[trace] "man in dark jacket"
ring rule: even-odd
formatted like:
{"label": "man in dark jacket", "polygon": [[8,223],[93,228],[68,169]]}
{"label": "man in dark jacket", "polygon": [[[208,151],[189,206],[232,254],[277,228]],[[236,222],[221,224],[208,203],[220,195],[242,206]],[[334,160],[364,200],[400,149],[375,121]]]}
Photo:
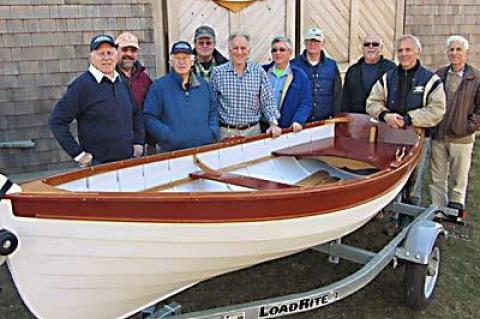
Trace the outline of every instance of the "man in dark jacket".
{"label": "man in dark jacket", "polygon": [[382,39],[377,34],[370,34],[363,39],[362,50],[363,55],[358,62],[349,67],[346,74],[342,94],[342,112],[346,112],[366,114],[366,100],[375,82],[386,72],[396,67],[395,63],[384,58],[381,54],[383,47]]}
{"label": "man in dark jacket", "polygon": [[216,48],[216,37],[215,30],[211,27],[207,25],[202,25],[195,30],[194,37],[194,48],[193,52],[195,56],[195,60],[193,68],[194,73],[204,78],[208,82],[212,71],[215,67],[228,62],[228,59],[223,56]]}
{"label": "man in dark jacket", "polygon": [[445,94],[441,79],[435,74],[422,66],[419,58],[421,53],[421,44],[418,38],[410,34],[401,36],[397,41],[397,50],[400,63],[398,67],[387,72],[375,83],[367,99],[366,108],[367,113],[376,119],[384,122],[391,127],[401,129],[407,126],[412,126],[426,129],[421,156],[414,171],[410,177],[406,187],[404,200],[411,204],[420,205],[422,190],[427,161],[431,148],[431,140],[430,136],[431,128],[435,127],[442,119],[445,112]]}
{"label": "man in dark jacket", "polygon": [[456,35],[447,38],[447,53],[450,64],[439,69],[437,73],[444,82],[447,103],[445,116],[434,132],[432,143],[431,169],[432,181],[430,188],[433,205],[440,207],[445,206],[459,210],[462,216],[465,208],[466,195],[471,157],[475,139],[475,131],[480,130],[480,70],[467,63],[469,43],[464,37]]}
{"label": "man in dark jacket", "polygon": [[[290,63],[289,60],[292,54],[293,45],[290,39],[283,36],[278,36],[273,39],[271,45],[271,51],[273,62],[263,66],[269,78],[272,85],[274,96],[280,113],[279,126],[282,128],[292,127],[294,132],[301,131],[312,110],[310,83],[304,71]],[[263,124],[263,128],[265,131],[269,124]]]}
{"label": "man in dark jacket", "polygon": [[326,56],[324,49],[325,37],[323,32],[319,29],[315,28],[310,28],[304,36],[306,48],[301,55],[292,60],[292,64],[302,69],[310,79],[312,95],[312,112],[308,120],[309,122],[328,118],[341,111],[341,98],[342,84],[339,70],[336,61]]}
{"label": "man in dark jacket", "polygon": [[[65,94],[55,106],[50,116],[49,125],[57,140],[64,150],[82,167],[141,156],[143,152],[144,135],[143,122],[141,115],[141,110],[137,107],[133,97],[127,85],[115,70],[118,52],[113,38],[108,35],[97,35],[90,42],[90,68],[74,80],[69,86]],[[71,132],[69,126],[73,120],[77,120],[78,134],[78,143]]]}
{"label": "man in dark jacket", "polygon": [[[147,94],[152,81],[145,68],[139,61],[140,49],[138,38],[133,34],[128,32],[124,32],[117,37],[115,41],[118,47],[119,54],[118,55],[118,61],[116,69],[120,74],[124,76],[128,83],[137,104],[143,111],[144,100]],[[147,154],[154,154],[156,150],[155,140],[148,134],[146,134],[145,139],[147,146]]]}
{"label": "man in dark jacket", "polygon": [[172,151],[214,143],[218,138],[218,116],[215,101],[209,85],[205,80],[191,71],[193,63],[193,53],[190,44],[184,41],[180,41],[173,44],[170,56],[171,69],[168,74],[158,79],[153,83],[145,101],[144,117],[146,130],[156,139],[162,151]]}

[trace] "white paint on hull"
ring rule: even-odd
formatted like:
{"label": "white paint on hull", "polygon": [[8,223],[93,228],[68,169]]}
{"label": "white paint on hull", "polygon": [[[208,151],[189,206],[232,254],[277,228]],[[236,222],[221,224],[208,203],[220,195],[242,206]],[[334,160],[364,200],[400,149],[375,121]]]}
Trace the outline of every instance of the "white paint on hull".
{"label": "white paint on hull", "polygon": [[5,200],[0,203],[0,224],[15,233],[19,239],[19,248],[6,260],[20,294],[31,311],[39,318],[45,319],[62,318],[76,319],[85,318],[124,318],[146,307],[170,296],[198,282],[217,275],[295,253],[348,234],[366,223],[382,208],[392,200],[405,184],[406,177],[390,192],[367,203],[334,213],[308,217],[274,221],[200,224],[190,224],[106,222],[53,220],[17,217],[12,214],[10,202]]}

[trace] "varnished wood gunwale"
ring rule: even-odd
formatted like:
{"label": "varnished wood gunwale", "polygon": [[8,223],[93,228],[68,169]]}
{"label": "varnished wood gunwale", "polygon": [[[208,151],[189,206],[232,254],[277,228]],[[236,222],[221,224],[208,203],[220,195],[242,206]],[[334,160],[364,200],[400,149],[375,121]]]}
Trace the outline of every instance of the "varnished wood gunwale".
{"label": "varnished wood gunwale", "polygon": [[[295,187],[282,189],[240,192],[157,193],[129,192],[67,192],[59,193],[25,192],[6,196],[12,201],[13,211],[16,216],[57,219],[111,221],[184,223],[213,223],[275,220],[325,214],[352,207],[368,202],[390,191],[413,170],[421,151],[419,140],[407,134],[403,140],[412,146],[408,154],[394,167],[387,167],[364,178],[348,180],[315,187]],[[356,138],[368,138],[368,128],[352,126],[350,130],[346,126],[351,126],[355,121],[350,124],[340,124],[335,131],[341,135]],[[198,149],[166,154],[157,155],[152,158],[132,160],[136,164],[197,153]],[[113,167],[126,167],[121,163],[112,163],[91,170],[109,171]],[[64,175],[49,180],[51,184],[67,179]],[[402,140],[401,136],[392,136],[403,132],[393,131],[393,135],[389,137],[395,140]],[[367,126],[361,117],[356,125]],[[217,149],[221,146],[211,145],[205,150]],[[264,138],[260,136],[249,140]],[[130,161],[125,161],[130,167]],[[68,177],[73,173],[67,173]]]}

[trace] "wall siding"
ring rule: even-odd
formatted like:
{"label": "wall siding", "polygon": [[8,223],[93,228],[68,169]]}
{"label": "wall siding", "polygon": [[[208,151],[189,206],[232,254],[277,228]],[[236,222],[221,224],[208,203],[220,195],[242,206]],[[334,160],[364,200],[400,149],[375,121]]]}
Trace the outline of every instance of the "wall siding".
{"label": "wall siding", "polygon": [[151,74],[155,77],[155,47],[153,41],[153,24],[151,12],[151,0],[117,0],[101,1],[79,0],[61,0],[25,1],[13,0],[0,3],[0,142],[27,140],[34,139],[36,146],[29,149],[0,149],[0,172],[7,174],[20,173],[71,166],[71,158],[61,149],[48,128],[48,116],[52,107],[65,91],[68,83],[88,68],[89,41],[97,33],[106,33],[115,36],[126,30],[133,32],[139,37],[142,48],[143,61]]}

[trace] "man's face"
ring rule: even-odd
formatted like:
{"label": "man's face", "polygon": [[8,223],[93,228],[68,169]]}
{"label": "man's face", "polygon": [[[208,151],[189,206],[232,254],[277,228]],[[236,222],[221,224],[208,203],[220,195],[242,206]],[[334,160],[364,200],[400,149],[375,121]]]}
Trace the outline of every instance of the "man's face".
{"label": "man's face", "polygon": [[323,41],[319,41],[314,39],[308,39],[310,40],[305,40],[305,46],[308,54],[313,55],[319,55],[323,49],[324,43]]}
{"label": "man's face", "polygon": [[231,41],[229,49],[230,56],[234,65],[244,65],[247,63],[250,52],[250,47],[248,42],[247,39],[242,36],[237,36]]}
{"label": "man's face", "polygon": [[404,70],[408,70],[412,68],[416,65],[417,61],[417,60],[420,55],[419,49],[416,48],[412,40],[407,38],[400,42],[399,48],[398,49],[397,48],[399,61],[401,65]]}
{"label": "man's face", "polygon": [[285,42],[275,42],[277,43],[273,44],[271,49],[272,57],[276,65],[281,66],[283,67],[287,65],[291,54],[292,53]]}
{"label": "man's face", "polygon": [[404,70],[409,70],[414,67],[417,63],[418,58],[420,55],[420,50],[415,47],[415,45],[411,39],[406,39],[401,42],[399,47],[397,51],[398,51],[398,59]]}
{"label": "man's face", "polygon": [[452,65],[458,67],[460,70],[466,64],[468,56],[468,50],[465,49],[462,42],[458,41],[455,41],[451,42],[448,48],[448,58],[450,62]]}
{"label": "man's face", "polygon": [[182,76],[188,75],[190,71],[193,64],[193,59],[191,54],[179,52],[181,53],[172,54],[171,59],[172,67],[176,73]]}
{"label": "man's face", "polygon": [[213,39],[209,37],[201,37],[196,39],[195,43],[195,47],[197,54],[197,56],[201,57],[201,58],[210,60],[212,58],[215,47],[215,43]]}
{"label": "man's face", "polygon": [[375,63],[380,59],[380,55],[383,48],[383,46],[381,40],[378,36],[371,35],[364,38],[362,49],[363,56],[364,56],[367,63]]}
{"label": "man's face", "polygon": [[128,46],[127,47],[123,47],[119,49],[118,58],[118,62],[121,68],[127,70],[129,70],[133,68],[134,63],[138,60],[139,56],[139,51],[137,48]]}
{"label": "man's face", "polygon": [[102,43],[97,49],[92,51],[90,55],[90,61],[92,65],[104,74],[111,75],[114,71],[117,61],[118,52],[116,48],[107,43]]}

